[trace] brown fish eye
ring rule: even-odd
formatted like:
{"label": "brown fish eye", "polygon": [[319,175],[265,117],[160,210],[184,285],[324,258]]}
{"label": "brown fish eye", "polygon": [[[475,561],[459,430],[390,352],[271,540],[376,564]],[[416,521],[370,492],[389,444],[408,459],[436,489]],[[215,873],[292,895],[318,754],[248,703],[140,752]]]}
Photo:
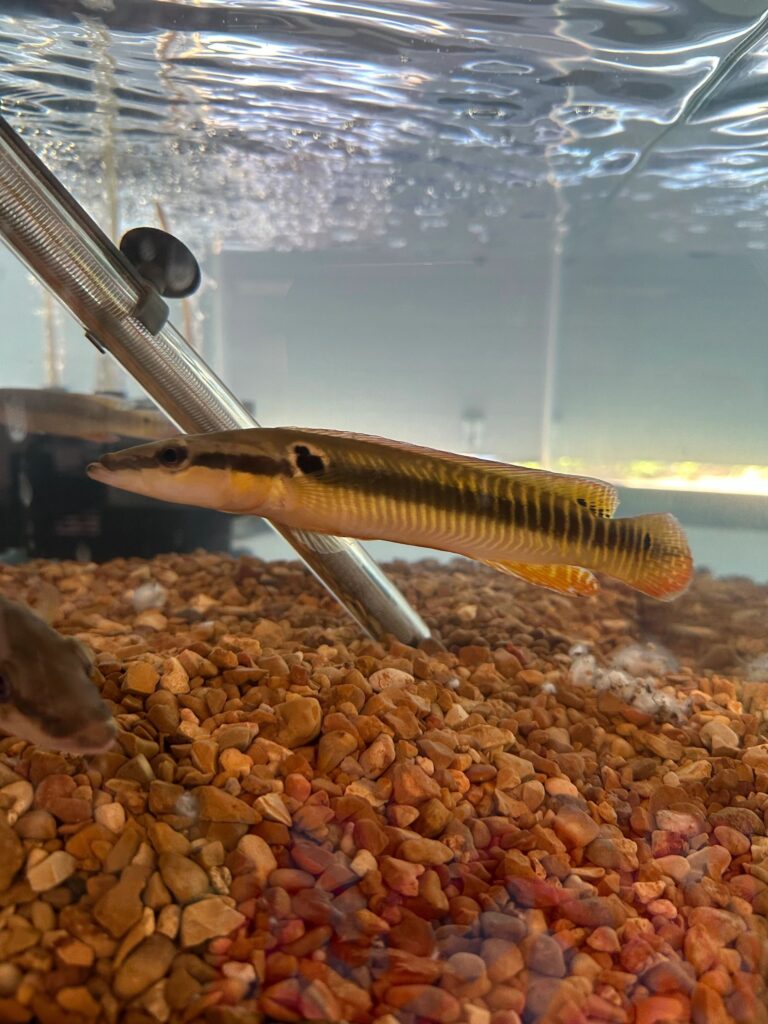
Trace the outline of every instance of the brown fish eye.
{"label": "brown fish eye", "polygon": [[186,451],[182,446],[176,445],[168,445],[159,451],[157,455],[158,462],[165,468],[176,468],[182,465],[185,460],[187,455]]}

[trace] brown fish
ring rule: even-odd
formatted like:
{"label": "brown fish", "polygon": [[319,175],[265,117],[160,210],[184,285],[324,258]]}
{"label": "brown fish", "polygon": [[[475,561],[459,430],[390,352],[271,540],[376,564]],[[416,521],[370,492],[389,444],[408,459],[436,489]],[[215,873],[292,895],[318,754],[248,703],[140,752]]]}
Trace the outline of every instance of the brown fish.
{"label": "brown fish", "polygon": [[683,592],[692,575],[692,559],[684,533],[673,515],[663,514],[612,519],[618,500],[614,487],[601,481],[491,462],[361,435],[294,428],[256,428],[180,437],[109,454],[87,468],[90,477],[122,489],[179,503],[262,516],[290,528],[362,539],[380,539],[438,549],[464,555],[541,586],[571,594],[592,594],[597,586],[593,569],[663,601]]}

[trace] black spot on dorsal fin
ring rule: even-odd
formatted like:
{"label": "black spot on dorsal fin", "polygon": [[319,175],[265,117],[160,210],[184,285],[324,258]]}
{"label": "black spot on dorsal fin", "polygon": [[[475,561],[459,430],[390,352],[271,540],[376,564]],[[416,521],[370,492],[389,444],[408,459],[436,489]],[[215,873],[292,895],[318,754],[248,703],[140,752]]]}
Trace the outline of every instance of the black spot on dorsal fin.
{"label": "black spot on dorsal fin", "polygon": [[578,497],[576,501],[578,505],[589,510],[594,516],[601,518],[610,518],[610,515],[602,508],[595,504],[591,503],[584,497]]}

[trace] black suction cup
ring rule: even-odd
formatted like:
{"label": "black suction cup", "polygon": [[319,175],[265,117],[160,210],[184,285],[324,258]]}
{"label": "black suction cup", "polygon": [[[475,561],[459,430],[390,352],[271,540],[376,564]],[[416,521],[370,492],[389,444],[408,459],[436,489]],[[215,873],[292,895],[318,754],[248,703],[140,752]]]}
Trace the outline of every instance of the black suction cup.
{"label": "black suction cup", "polygon": [[183,298],[194,293],[200,285],[201,275],[199,266],[192,252],[179,240],[167,232],[151,227],[138,227],[126,232],[120,242],[120,249],[139,274],[153,285],[162,296],[168,298]]}

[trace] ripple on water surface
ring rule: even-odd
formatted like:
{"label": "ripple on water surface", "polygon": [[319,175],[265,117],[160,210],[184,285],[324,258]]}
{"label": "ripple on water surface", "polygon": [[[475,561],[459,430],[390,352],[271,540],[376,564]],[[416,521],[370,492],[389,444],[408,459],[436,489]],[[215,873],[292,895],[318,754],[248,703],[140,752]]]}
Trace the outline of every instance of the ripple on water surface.
{"label": "ripple on water surface", "polygon": [[[507,216],[536,210],[536,184],[566,185],[571,202],[609,192],[623,182],[633,198],[665,204],[664,192],[710,188],[706,213],[762,208],[752,186],[765,182],[765,62],[761,5],[720,0],[635,0],[570,3],[433,3],[427,0],[393,3],[281,0],[269,3],[165,3],[153,0],[123,6],[107,0],[68,4],[49,2],[7,5],[0,21],[0,92],[3,110],[79,196],[88,196],[100,174],[105,145],[112,139],[120,186],[133,219],[160,196],[191,240],[215,225],[218,238],[230,244],[277,249],[306,248],[380,237],[398,247],[406,234],[424,247],[487,242],[500,235]],[[678,217],[689,215],[691,206],[677,204]]]}

